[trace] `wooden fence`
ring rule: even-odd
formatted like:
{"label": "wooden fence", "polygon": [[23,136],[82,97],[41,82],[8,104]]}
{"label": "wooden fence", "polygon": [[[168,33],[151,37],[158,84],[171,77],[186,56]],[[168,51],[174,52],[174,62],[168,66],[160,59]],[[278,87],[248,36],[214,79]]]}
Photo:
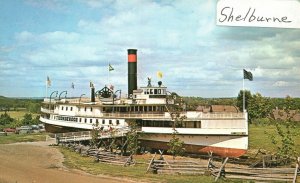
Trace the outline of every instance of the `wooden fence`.
{"label": "wooden fence", "polygon": [[79,144],[73,143],[64,143],[60,144],[62,145],[82,155],[82,156],[86,156],[93,157],[95,161],[101,163],[117,165],[126,166],[134,165],[135,164],[135,160],[133,158],[133,154],[132,154],[129,156],[123,156],[116,153],[102,150]]}
{"label": "wooden fence", "polygon": [[216,182],[219,178],[223,178],[249,180],[270,182],[279,181],[291,182],[295,183],[297,178],[300,173],[299,165],[300,159],[299,157],[295,167],[296,168],[250,168],[246,166],[242,165],[232,164],[227,164],[229,158],[226,158],[221,161],[216,161],[211,157],[206,161],[198,159],[192,160],[168,160],[161,154],[157,159],[155,154],[150,161],[146,172],[151,172],[159,174],[175,174],[180,175],[184,174],[191,175],[210,175],[214,176]]}

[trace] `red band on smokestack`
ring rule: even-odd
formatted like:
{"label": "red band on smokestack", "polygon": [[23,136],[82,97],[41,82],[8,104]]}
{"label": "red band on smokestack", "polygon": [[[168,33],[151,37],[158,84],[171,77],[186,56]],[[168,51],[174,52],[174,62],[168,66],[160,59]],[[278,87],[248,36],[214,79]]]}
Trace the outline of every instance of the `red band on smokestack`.
{"label": "red band on smokestack", "polygon": [[129,54],[128,57],[128,62],[137,62],[137,55],[133,54]]}

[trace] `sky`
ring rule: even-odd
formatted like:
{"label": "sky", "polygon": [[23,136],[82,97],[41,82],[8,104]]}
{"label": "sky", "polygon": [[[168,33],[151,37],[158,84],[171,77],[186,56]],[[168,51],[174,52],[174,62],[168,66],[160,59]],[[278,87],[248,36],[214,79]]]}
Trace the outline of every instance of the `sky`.
{"label": "sky", "polygon": [[[73,97],[83,94],[89,95],[89,81],[93,82],[98,91],[106,85],[114,85],[115,90],[121,89],[123,94],[127,94],[127,49],[133,48],[138,50],[138,87],[147,86],[147,77],[152,77],[152,84],[156,85],[159,80],[171,91],[183,96],[214,97],[236,97],[243,86],[243,68],[253,73],[253,81],[244,80],[245,88],[253,93],[260,93],[264,96],[271,97],[300,97],[300,29],[265,28],[245,27],[229,27],[216,25],[216,1],[206,0],[162,0],[104,0],[100,1],[92,0],[0,0],[0,95],[10,97],[44,97],[46,93],[46,79],[48,75],[52,83],[47,92],[48,96],[52,91],[68,91],[68,96]],[[157,77],[158,70],[164,74],[162,78]],[[109,63],[115,70],[108,72]],[[74,82],[74,89],[70,88]]]}

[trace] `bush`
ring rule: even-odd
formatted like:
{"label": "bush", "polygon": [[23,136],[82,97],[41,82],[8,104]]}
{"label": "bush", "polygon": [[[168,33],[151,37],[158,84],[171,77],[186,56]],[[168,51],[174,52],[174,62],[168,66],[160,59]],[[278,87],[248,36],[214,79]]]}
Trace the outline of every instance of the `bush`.
{"label": "bush", "polygon": [[271,124],[271,120],[268,118],[262,118],[258,119],[254,119],[252,120],[252,124],[254,124],[256,126],[267,126]]}

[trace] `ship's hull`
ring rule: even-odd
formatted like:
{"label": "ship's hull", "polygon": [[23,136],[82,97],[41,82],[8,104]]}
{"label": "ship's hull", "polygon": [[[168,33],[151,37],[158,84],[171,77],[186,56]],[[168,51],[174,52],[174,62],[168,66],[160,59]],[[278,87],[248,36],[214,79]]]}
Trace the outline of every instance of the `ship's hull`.
{"label": "ship's hull", "polygon": [[[202,154],[206,154],[212,151],[213,155],[217,155],[223,157],[237,157],[241,156],[247,152],[248,140],[248,136],[244,136],[216,135],[203,135],[199,134],[195,135],[190,135],[178,134],[179,139],[184,142],[184,146],[185,152],[189,153]],[[141,146],[143,147],[157,149],[165,150],[169,149],[168,143],[172,137],[172,134],[143,134],[141,138]]]}
{"label": "ship's hull", "polygon": [[[189,153],[202,154],[206,154],[209,152],[222,157],[239,157],[247,152],[248,144],[248,135],[245,133],[241,135],[233,135],[229,133],[225,134],[218,134],[217,130],[213,130],[215,134],[209,133],[213,131],[202,129],[205,131],[192,134],[179,133],[178,136],[184,143],[185,152]],[[172,134],[166,129],[162,130],[164,128],[156,128],[159,129],[163,132],[152,133],[148,133],[144,131],[141,135],[140,139],[141,143],[141,147],[145,147],[145,148],[165,150],[169,149],[168,143],[172,137]],[[45,123],[46,131],[54,133],[69,132],[84,130],[90,130],[93,128],[91,125],[75,123],[44,119],[42,117],[41,121]],[[176,129],[180,132],[185,129]],[[149,128],[143,128],[149,131]],[[194,129],[190,129],[188,131],[190,132]],[[225,132],[225,130],[221,130],[220,132]]]}

